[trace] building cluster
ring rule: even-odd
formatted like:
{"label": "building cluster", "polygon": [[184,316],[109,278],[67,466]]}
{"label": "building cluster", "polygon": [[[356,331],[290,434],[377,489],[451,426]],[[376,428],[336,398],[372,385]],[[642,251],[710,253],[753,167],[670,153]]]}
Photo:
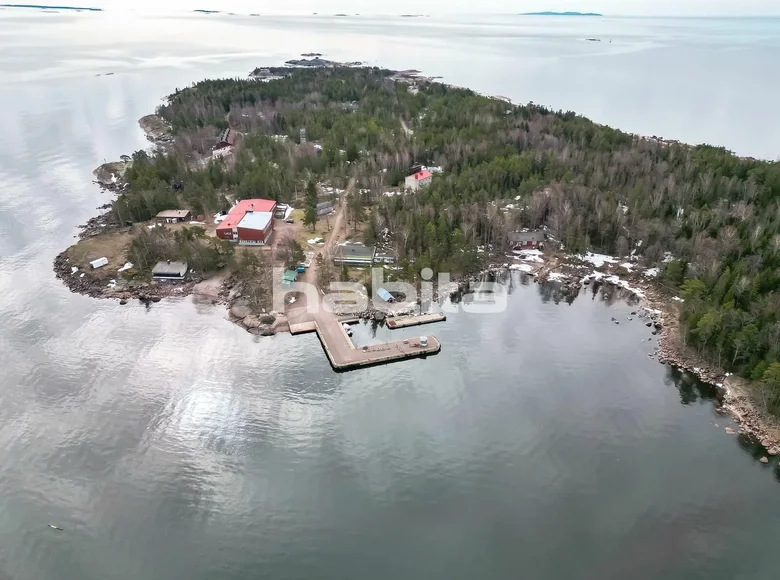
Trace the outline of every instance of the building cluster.
{"label": "building cluster", "polygon": [[264,199],[249,199],[238,202],[217,226],[216,234],[218,238],[236,243],[240,245],[264,245],[270,240],[274,227],[274,216],[277,205],[276,201]]}

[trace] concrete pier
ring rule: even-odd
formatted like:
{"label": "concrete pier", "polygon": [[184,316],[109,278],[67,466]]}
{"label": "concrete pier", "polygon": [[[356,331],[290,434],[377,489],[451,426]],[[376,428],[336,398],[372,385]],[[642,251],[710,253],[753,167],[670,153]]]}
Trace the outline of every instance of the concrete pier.
{"label": "concrete pier", "polygon": [[395,329],[432,323],[446,320],[446,315],[443,313],[433,313],[431,314],[427,314],[401,317],[397,318],[389,319],[386,322],[387,327],[391,329]]}
{"label": "concrete pier", "polygon": [[290,331],[292,335],[309,332],[316,332],[325,351],[331,365],[336,371],[345,371],[373,365],[386,363],[435,354],[441,350],[441,344],[435,336],[427,336],[428,346],[420,346],[419,337],[360,347],[354,345],[336,316],[328,313],[318,313],[310,320],[290,324]]}

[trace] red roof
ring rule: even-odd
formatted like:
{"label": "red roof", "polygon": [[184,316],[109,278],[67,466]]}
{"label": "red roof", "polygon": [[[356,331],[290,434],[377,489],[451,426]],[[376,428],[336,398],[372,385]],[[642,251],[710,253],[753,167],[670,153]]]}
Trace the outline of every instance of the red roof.
{"label": "red roof", "polygon": [[276,202],[272,200],[262,199],[249,199],[240,201],[229,213],[225,219],[217,226],[217,229],[231,229],[238,226],[238,224],[243,218],[247,212],[251,210],[255,212],[273,212],[276,206]]}
{"label": "red roof", "polygon": [[416,180],[421,180],[432,176],[432,172],[425,170],[424,170],[414,174],[415,181]]}

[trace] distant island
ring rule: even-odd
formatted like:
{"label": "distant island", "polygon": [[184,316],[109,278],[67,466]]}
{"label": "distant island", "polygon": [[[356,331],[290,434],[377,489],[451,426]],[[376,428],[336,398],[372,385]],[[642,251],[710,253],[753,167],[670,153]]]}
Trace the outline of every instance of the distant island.
{"label": "distant island", "polygon": [[91,11],[98,12],[103,10],[95,7],[85,7],[63,6],[38,5],[26,4],[0,4],[0,7],[5,8],[19,8],[32,9],[55,10]]}
{"label": "distant island", "polygon": [[192,12],[207,14],[216,14],[220,13],[220,11],[212,10],[200,9],[196,9]]}
{"label": "distant island", "polygon": [[551,11],[541,11],[539,12],[531,12],[523,13],[520,15],[533,16],[579,16],[596,17],[600,17],[604,15],[600,13],[593,13],[589,12],[587,13],[572,11],[559,12]]}

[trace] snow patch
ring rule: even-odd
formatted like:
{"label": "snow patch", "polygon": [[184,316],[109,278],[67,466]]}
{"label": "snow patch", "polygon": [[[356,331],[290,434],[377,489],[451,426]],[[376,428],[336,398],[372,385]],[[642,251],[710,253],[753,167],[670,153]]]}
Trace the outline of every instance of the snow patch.
{"label": "snow patch", "polygon": [[657,267],[653,267],[653,268],[646,269],[642,274],[646,277],[657,277],[659,273],[659,269]]}
{"label": "snow patch", "polygon": [[597,268],[603,267],[605,263],[606,264],[613,264],[617,263],[617,259],[611,256],[600,254],[588,252],[584,255],[578,255],[577,257],[581,260],[590,263]]}
{"label": "snow patch", "polygon": [[531,274],[533,272],[533,268],[531,265],[527,264],[513,264],[508,268],[511,270],[516,270]]}

